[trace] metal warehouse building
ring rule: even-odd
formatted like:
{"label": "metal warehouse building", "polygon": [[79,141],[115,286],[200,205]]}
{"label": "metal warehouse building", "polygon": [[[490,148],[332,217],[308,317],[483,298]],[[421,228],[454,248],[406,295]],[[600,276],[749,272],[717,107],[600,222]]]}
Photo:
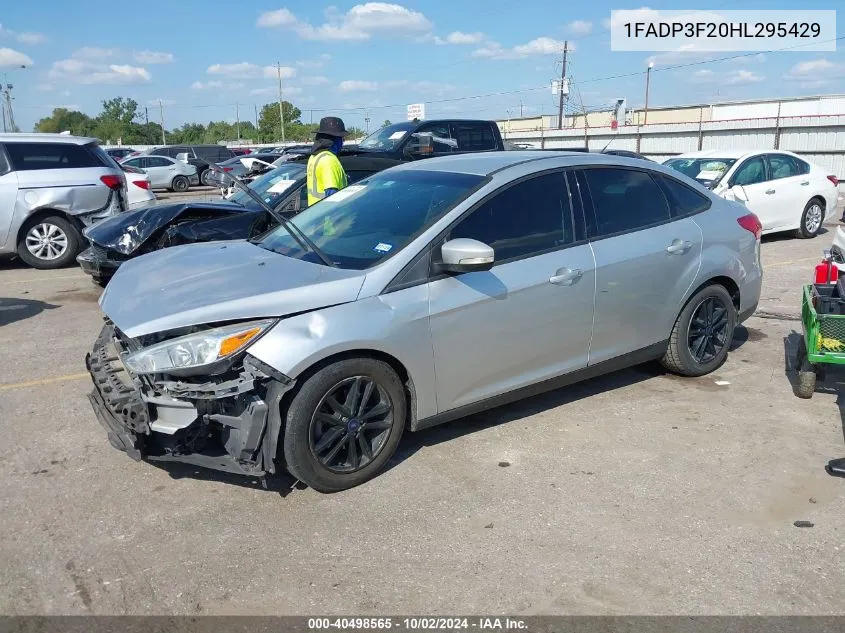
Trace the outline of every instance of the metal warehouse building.
{"label": "metal warehouse building", "polygon": [[804,97],[649,108],[646,125],[644,110],[629,110],[613,129],[613,111],[592,112],[565,117],[562,129],[557,128],[557,115],[550,115],[497,121],[503,135],[508,141],[538,148],[558,149],[579,148],[601,149],[610,143],[612,148],[636,151],[656,160],[663,160],[673,155],[703,149],[781,149],[797,152],[845,180],[845,95],[823,95]]}

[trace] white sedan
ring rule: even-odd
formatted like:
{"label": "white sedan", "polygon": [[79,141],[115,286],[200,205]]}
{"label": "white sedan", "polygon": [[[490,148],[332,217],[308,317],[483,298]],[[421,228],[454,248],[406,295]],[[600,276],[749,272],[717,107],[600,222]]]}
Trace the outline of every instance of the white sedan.
{"label": "white sedan", "polygon": [[741,202],[760,219],[764,234],[794,230],[797,237],[810,238],[817,235],[826,217],[835,211],[839,196],[838,179],[821,168],[790,152],[782,151],[706,150],[682,155],[666,160],[664,164],[698,181],[724,198]]}
{"label": "white sedan", "polygon": [[179,192],[187,191],[192,184],[199,185],[199,180],[196,167],[185,162],[168,157],[155,155],[151,156],[143,155],[128,158],[122,161],[121,164],[143,170],[149,176],[151,187],[155,189],[167,189]]}
{"label": "white sedan", "polygon": [[151,188],[150,180],[148,175],[140,169],[123,164],[120,166],[126,175],[128,198],[127,200],[128,210],[132,210],[152,204],[156,201],[156,197]]}

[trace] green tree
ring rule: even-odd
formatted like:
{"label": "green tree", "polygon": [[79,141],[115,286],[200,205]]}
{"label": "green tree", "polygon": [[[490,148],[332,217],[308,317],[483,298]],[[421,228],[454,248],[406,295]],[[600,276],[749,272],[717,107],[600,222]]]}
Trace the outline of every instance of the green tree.
{"label": "green tree", "polygon": [[92,134],[95,121],[85,114],[81,112],[64,108],[55,108],[50,116],[40,119],[35,125],[35,131],[45,133],[60,133],[65,131],[69,131],[75,135],[85,136]]}
{"label": "green tree", "polygon": [[387,119],[383,122],[382,127],[386,127],[392,125],[392,122],[388,119]]}
{"label": "green tree", "polygon": [[[266,140],[271,139],[281,140],[282,136],[278,102],[265,104],[260,111],[259,118],[259,129],[262,139]],[[284,117],[285,129],[285,140],[293,140],[290,131],[296,131],[295,124],[300,124],[301,110],[288,101],[283,101],[282,105]]]}
{"label": "green tree", "polygon": [[365,130],[352,126],[354,127],[347,128],[348,134],[347,139],[356,139],[365,137],[367,134]]}

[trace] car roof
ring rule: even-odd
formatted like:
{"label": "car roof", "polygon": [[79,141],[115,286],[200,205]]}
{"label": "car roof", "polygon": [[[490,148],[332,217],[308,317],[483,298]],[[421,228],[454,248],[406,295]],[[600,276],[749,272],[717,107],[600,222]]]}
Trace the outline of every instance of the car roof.
{"label": "car roof", "polygon": [[785,153],[778,150],[767,150],[763,151],[759,150],[735,149],[712,149],[685,153],[671,158],[709,158],[738,159],[747,156],[770,153]]}
{"label": "car roof", "polygon": [[445,171],[485,176],[525,163],[535,162],[540,169],[545,162],[548,168],[583,165],[612,165],[655,168],[658,163],[647,163],[640,159],[607,154],[578,152],[534,150],[536,151],[497,151],[482,153],[469,153],[425,159],[403,164],[395,169],[410,170]]}
{"label": "car roof", "polygon": [[37,133],[0,133],[0,142],[9,143],[19,142],[36,143],[64,143],[80,145],[99,142],[94,138],[59,134]]}

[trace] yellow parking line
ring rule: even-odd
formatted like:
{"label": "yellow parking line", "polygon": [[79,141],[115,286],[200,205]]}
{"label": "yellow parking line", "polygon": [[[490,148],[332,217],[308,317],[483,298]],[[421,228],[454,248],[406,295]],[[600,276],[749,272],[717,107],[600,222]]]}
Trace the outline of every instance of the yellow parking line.
{"label": "yellow parking line", "polygon": [[43,277],[21,280],[10,281],[0,282],[0,285],[9,285],[27,283],[34,282],[47,281],[62,280],[73,279],[84,280],[85,276],[73,275],[71,276]]}
{"label": "yellow parking line", "polygon": [[89,374],[87,372],[81,373],[71,374],[42,379],[27,381],[18,383],[0,384],[0,391],[5,391],[15,389],[20,389],[67,381],[78,380],[89,377]]}

